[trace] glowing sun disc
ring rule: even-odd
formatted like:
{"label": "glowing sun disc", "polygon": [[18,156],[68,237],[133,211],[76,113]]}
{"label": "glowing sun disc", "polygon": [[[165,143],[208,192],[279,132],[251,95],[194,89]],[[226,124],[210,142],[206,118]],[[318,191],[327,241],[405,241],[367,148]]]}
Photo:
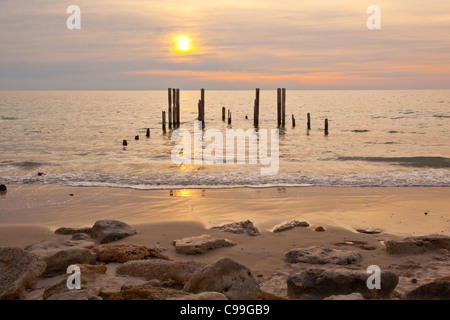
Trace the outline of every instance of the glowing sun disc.
{"label": "glowing sun disc", "polygon": [[177,50],[182,51],[188,51],[191,47],[190,43],[190,39],[188,37],[184,36],[179,36],[176,41],[177,43]]}

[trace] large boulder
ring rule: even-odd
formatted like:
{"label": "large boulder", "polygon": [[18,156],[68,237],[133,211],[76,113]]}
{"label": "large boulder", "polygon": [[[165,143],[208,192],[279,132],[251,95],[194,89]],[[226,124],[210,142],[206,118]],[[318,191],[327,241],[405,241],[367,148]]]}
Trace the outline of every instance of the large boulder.
{"label": "large boulder", "polygon": [[404,300],[450,300],[450,281],[444,280],[437,280],[430,283],[425,284],[405,294],[403,297]]}
{"label": "large boulder", "polygon": [[322,269],[310,269],[300,272],[295,272],[290,275],[287,280],[287,288],[288,296],[292,298],[307,299],[322,299],[334,295],[346,295],[354,293],[361,293],[365,299],[388,298],[397,285],[399,280],[398,276],[394,273],[390,271],[381,271],[381,289],[369,289],[367,286],[367,280],[370,274],[359,271],[343,269],[326,270]]}
{"label": "large boulder", "polygon": [[213,227],[210,229],[216,229],[221,231],[234,233],[239,234],[247,234],[251,236],[256,236],[261,235],[259,231],[250,220],[246,220],[246,221],[237,222]]}
{"label": "large boulder", "polygon": [[172,279],[179,283],[184,284],[191,278],[192,274],[202,269],[206,265],[192,261],[181,262],[158,259],[152,259],[150,260],[135,260],[126,262],[118,267],[116,270],[116,274],[121,275],[128,275],[128,276],[145,278],[147,280],[155,279],[164,281]]}
{"label": "large boulder", "polygon": [[86,241],[70,241],[58,238],[54,238],[50,239],[47,239],[33,244],[26,247],[25,250],[34,254],[44,261],[45,261],[47,266],[44,273],[45,276],[50,276],[63,273],[66,273],[68,266],[76,264],[96,264],[96,254],[89,249],[94,245],[92,242]]}
{"label": "large boulder", "polygon": [[97,240],[101,243],[107,243],[119,240],[126,237],[131,236],[137,233],[137,231],[124,222],[113,220],[99,220],[93,225],[91,232],[91,237]]}
{"label": "large boulder", "polygon": [[309,223],[302,221],[293,220],[285,223],[277,227],[272,231],[275,233],[277,233],[292,229],[298,227],[309,227]]}
{"label": "large boulder", "polygon": [[46,263],[38,258],[37,256],[19,248],[9,247],[4,248],[0,248],[0,300],[21,298],[25,290],[35,285],[39,276],[43,273],[46,267]]}
{"label": "large boulder", "polygon": [[386,251],[391,254],[414,253],[422,253],[428,251],[439,249],[450,249],[450,237],[443,235],[437,234],[433,235],[414,237],[410,237],[406,238],[401,241],[392,241],[385,241]]}
{"label": "large boulder", "polygon": [[184,287],[184,290],[193,293],[210,292],[212,291],[222,293],[229,299],[236,300],[249,300],[258,299],[261,295],[261,291],[259,285],[254,278],[250,270],[244,266],[228,258],[224,258],[212,265],[210,265],[199,271],[194,274]]}
{"label": "large boulder", "polygon": [[357,252],[345,251],[336,249],[316,247],[314,246],[312,247],[304,248],[300,248],[294,249],[288,252],[285,256],[284,261],[290,263],[298,263],[321,264],[329,264],[346,265],[359,263],[362,259],[362,256]]}
{"label": "large boulder", "polygon": [[169,260],[169,258],[161,253],[155,249],[140,245],[116,244],[118,245],[103,245],[92,249],[97,255],[97,260],[103,262],[109,263],[114,262],[124,263],[131,260],[142,260],[154,258]]}
{"label": "large boulder", "polygon": [[76,234],[81,233],[89,235],[91,232],[92,228],[90,227],[71,228],[69,227],[62,227],[56,230],[55,229],[55,234],[64,235],[72,235]]}
{"label": "large boulder", "polygon": [[195,237],[188,237],[180,239],[174,241],[174,245],[177,253],[185,254],[190,255],[201,254],[214,249],[224,247],[228,247],[236,245],[236,243],[227,239],[214,237],[210,235],[202,235]]}

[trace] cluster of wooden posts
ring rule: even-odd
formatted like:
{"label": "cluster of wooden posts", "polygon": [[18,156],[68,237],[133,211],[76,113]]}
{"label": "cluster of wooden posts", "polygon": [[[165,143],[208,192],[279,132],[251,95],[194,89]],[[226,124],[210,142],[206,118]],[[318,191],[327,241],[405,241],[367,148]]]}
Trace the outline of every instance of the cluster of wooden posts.
{"label": "cluster of wooden posts", "polygon": [[[179,89],[174,89],[168,88],[168,100],[169,104],[168,109],[168,117],[169,129],[180,127],[180,93]],[[277,124],[278,128],[285,128],[286,122],[286,88],[277,88]],[[201,88],[201,97],[198,103],[198,115],[197,119],[202,123],[202,128],[205,128],[205,89]],[[255,129],[259,127],[259,117],[260,95],[260,89],[256,87],[256,94],[254,102],[254,112],[253,121]],[[164,133],[166,133],[166,111],[162,111],[162,128]],[[309,112],[307,115],[307,130],[311,130],[311,116]],[[325,119],[324,132],[325,136],[329,134],[328,127],[328,119]],[[228,118],[228,125],[231,125],[232,119],[231,110],[228,108],[227,120]],[[222,106],[222,121],[225,122],[226,120],[225,114],[226,108]],[[292,113],[292,127],[296,126],[295,116]]]}
{"label": "cluster of wooden posts", "polygon": [[[180,89],[170,88],[168,90],[168,121],[169,129],[176,128],[180,127]],[[166,133],[166,113],[164,110],[162,113],[162,128],[164,133]]]}

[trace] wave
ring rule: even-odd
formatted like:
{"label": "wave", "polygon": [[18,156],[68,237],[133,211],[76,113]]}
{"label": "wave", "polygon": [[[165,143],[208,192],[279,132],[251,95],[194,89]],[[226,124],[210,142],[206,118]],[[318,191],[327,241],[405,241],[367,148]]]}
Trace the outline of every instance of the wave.
{"label": "wave", "polygon": [[441,157],[419,156],[417,157],[338,157],[337,160],[342,161],[356,161],[379,162],[385,162],[392,163],[404,166],[408,166],[422,168],[422,167],[437,168],[450,168],[450,158]]}
{"label": "wave", "polygon": [[3,177],[4,183],[15,184],[56,184],[80,187],[109,187],[130,188],[144,190],[150,189],[155,190],[197,188],[205,188],[270,187],[298,187],[321,186],[350,187],[364,187],[368,186],[379,187],[410,187],[414,186],[431,187],[450,187],[450,171],[446,169],[436,169],[416,169],[405,171],[341,174],[329,174],[283,173],[271,177],[239,172],[215,173],[206,173],[196,172],[180,174],[140,175],[121,175],[88,173],[68,174],[53,174],[49,173],[43,176],[30,175],[26,176]]}

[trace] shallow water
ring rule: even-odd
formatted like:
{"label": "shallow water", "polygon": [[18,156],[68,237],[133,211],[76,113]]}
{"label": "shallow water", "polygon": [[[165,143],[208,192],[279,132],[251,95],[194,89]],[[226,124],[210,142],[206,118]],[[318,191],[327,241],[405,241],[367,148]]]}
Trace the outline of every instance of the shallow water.
{"label": "shallow water", "polygon": [[[0,183],[56,183],[65,185],[130,187],[144,189],[184,187],[285,186],[450,186],[450,139],[449,135],[450,107],[450,91],[315,91],[287,90],[286,128],[280,132],[279,145],[280,164],[278,174],[265,176],[260,174],[261,164],[208,164],[177,165],[172,163],[171,154],[175,142],[171,142],[171,131],[164,135],[161,128],[161,110],[167,110],[167,91],[0,91]],[[221,121],[222,105],[232,111],[232,128],[248,130],[253,127],[253,111],[254,91],[210,91],[206,90],[206,129],[218,129],[226,136],[227,124]],[[181,128],[193,132],[200,92],[181,90]],[[276,129],[276,90],[261,92],[260,129]],[[329,119],[330,134],[325,137],[323,130],[325,117]],[[306,115],[311,112],[312,130],[306,131]],[[297,127],[291,128],[291,114],[295,115]],[[151,138],[145,138],[146,127],[151,129]],[[122,139],[128,140],[128,147],[122,147]],[[140,141],[134,141],[135,135],[140,135]],[[38,177],[37,172],[46,173]]]}

